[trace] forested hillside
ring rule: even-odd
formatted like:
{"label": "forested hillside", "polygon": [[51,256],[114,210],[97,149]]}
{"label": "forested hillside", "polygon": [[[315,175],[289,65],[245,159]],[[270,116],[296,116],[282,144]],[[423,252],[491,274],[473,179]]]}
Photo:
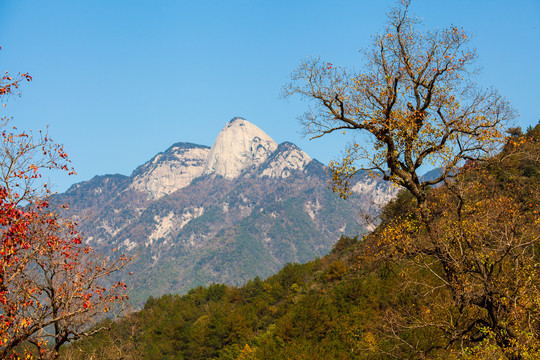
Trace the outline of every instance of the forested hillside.
{"label": "forested hillside", "polygon": [[455,178],[438,188],[429,190],[427,206],[431,221],[422,223],[416,201],[409,193],[403,192],[383,210],[379,227],[361,239],[341,238],[328,256],[302,265],[289,263],[279,273],[264,280],[257,278],[240,287],[230,287],[218,284],[194,289],[184,296],[172,295],[148,299],[143,309],[115,322],[108,321],[99,325],[107,328],[91,338],[73,343],[62,352],[63,359],[195,359],[483,359],[536,359],[540,357],[540,296],[538,247],[540,223],[540,124],[523,134],[520,129],[512,129],[502,152],[488,161],[467,163]]}

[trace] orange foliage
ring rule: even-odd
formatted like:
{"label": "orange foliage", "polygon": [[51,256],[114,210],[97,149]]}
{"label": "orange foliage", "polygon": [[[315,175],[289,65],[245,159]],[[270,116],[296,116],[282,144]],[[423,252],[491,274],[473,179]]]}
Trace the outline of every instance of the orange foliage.
{"label": "orange foliage", "polygon": [[[47,133],[18,132],[16,128],[8,129],[5,115],[0,126],[0,359],[32,358],[47,359],[57,358],[60,345],[88,334],[89,327],[127,298],[125,283],[111,280],[110,275],[124,267],[131,259],[124,256],[112,259],[95,254],[91,248],[86,246],[74,223],[61,217],[49,204],[50,191],[46,184],[36,185],[41,176],[40,171],[44,169],[58,169],[73,174],[74,170],[68,166],[68,157],[62,146],[54,142]],[[5,73],[0,82],[0,101],[18,89],[22,80],[33,80],[28,74],[20,74],[14,78]]]}

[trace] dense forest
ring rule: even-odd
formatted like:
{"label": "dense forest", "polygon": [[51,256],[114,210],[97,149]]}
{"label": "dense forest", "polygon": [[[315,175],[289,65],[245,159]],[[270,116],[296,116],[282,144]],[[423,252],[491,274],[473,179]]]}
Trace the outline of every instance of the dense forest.
{"label": "dense forest", "polygon": [[380,226],[362,238],[341,237],[328,256],[303,264],[288,264],[279,273],[264,280],[255,278],[240,288],[217,284],[195,288],[185,295],[165,295],[159,298],[149,298],[143,308],[116,321],[106,320],[95,327],[101,331],[89,338],[74,342],[63,349],[62,359],[390,359],[394,358],[443,359],[536,359],[540,357],[540,295],[538,249],[540,198],[540,124],[524,133],[518,128],[511,128],[502,152],[486,161],[470,161],[442,185],[430,189],[427,204],[429,221],[421,220],[415,197],[404,191],[382,210]]}

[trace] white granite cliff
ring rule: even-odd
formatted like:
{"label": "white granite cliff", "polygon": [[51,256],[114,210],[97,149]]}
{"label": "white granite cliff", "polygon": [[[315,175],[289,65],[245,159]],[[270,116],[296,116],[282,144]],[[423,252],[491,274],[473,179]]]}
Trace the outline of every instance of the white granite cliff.
{"label": "white granite cliff", "polygon": [[218,175],[230,179],[238,177],[244,170],[258,166],[264,162],[277,148],[277,143],[269,137],[266,133],[256,126],[242,118],[234,118],[223,128],[217,137],[210,151],[203,174],[209,174]]}
{"label": "white granite cliff", "polygon": [[136,169],[132,175],[133,181],[130,187],[134,190],[145,192],[153,199],[158,199],[174,192],[189,185],[194,179],[202,175],[210,149],[204,146],[187,143],[179,143],[172,146],[166,151],[157,155],[148,162]]}

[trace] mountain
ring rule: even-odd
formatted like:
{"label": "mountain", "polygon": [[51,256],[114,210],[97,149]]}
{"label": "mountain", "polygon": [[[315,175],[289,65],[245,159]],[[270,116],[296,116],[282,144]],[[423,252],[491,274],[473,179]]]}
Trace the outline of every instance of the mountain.
{"label": "mountain", "polygon": [[256,276],[266,277],[276,272],[287,263],[308,261],[326,254],[342,233],[354,235],[364,231],[360,221],[362,212],[369,212],[389,200],[397,192],[387,184],[363,174],[357,177],[352,201],[343,201],[328,189],[328,177],[325,166],[288,141],[279,145],[258,127],[242,118],[233,118],[219,133],[212,147],[188,143],[177,143],[134,170],[130,176],[118,175],[97,176],[88,181],[76,184],[55,199],[60,203],[69,203],[68,215],[78,222],[88,244],[104,254],[116,250],[131,255],[136,254],[136,260],[127,271],[133,272],[134,300],[139,303],[148,297],[173,292],[183,293],[196,286],[219,282],[238,285]]}
{"label": "mountain", "polygon": [[205,168],[209,152],[209,147],[188,143],[178,143],[173,145],[163,153],[156,155],[153,159],[136,169],[131,176],[133,180],[130,186],[133,190],[138,191],[146,192],[154,199],[158,199],[190,184],[192,180],[202,175]]}
{"label": "mountain", "polygon": [[203,174],[210,174],[222,176],[225,178],[232,179],[237,177],[248,168],[260,166],[277,147],[277,144],[269,136],[256,126],[241,118],[233,118],[223,129],[219,134],[209,153]]}
{"label": "mountain", "polygon": [[[185,295],[165,295],[159,298],[149,298],[142,309],[116,321],[104,323],[100,333],[64,348],[63,359],[87,359],[96,354],[114,354],[115,358],[134,359],[359,359],[540,359],[540,341],[535,320],[539,318],[538,299],[539,280],[537,251],[539,239],[540,130],[540,124],[525,135],[511,138],[500,154],[484,162],[466,164],[452,181],[432,190],[427,204],[434,232],[430,234],[416,217],[417,205],[411,194],[404,191],[384,209],[385,217],[381,226],[361,239],[341,237],[327,256],[302,264],[289,264],[267,279],[254,278],[241,287],[231,287],[220,284],[192,289]],[[509,335],[509,327],[516,336],[510,341],[500,341]],[[509,305],[508,296],[514,296],[516,302]],[[486,301],[470,301],[479,298]]]}

